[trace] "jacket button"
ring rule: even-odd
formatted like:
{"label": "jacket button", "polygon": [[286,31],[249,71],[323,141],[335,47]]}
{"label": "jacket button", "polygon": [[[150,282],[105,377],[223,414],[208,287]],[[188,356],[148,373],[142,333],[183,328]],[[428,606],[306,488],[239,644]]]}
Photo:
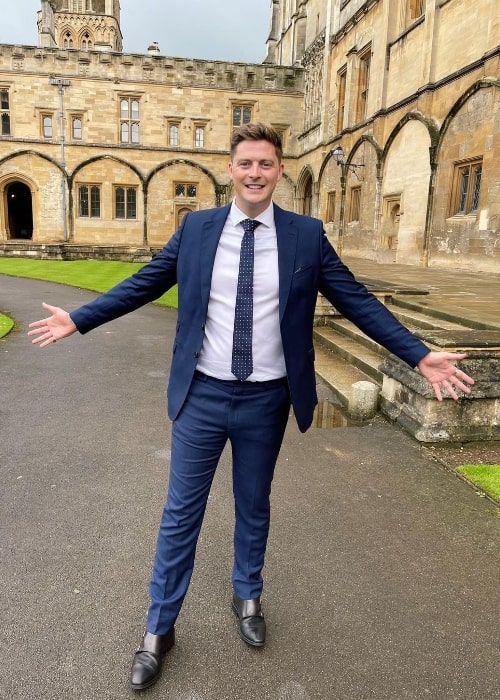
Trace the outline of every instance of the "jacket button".
{"label": "jacket button", "polygon": [[202,324],[201,326],[201,330],[203,330],[204,332],[205,328],[205,324]]}
{"label": "jacket button", "polygon": [[199,357],[200,353],[198,352],[194,352],[194,357],[197,358]]}

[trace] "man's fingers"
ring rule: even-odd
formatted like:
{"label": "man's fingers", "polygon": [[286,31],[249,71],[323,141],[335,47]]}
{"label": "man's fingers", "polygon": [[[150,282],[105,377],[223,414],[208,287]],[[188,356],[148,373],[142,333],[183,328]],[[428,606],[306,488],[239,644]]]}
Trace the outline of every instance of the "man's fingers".
{"label": "man's fingers", "polygon": [[458,400],[458,396],[450,382],[445,380],[444,382],[443,380],[443,386],[447,392],[454,400]]}
{"label": "man's fingers", "polygon": [[58,307],[53,306],[46,303],[47,302],[42,302],[42,307],[47,310],[53,313],[57,310]]}
{"label": "man's fingers", "polygon": [[442,396],[440,388],[439,383],[433,383],[432,385],[437,399],[438,401],[442,401]]}
{"label": "man's fingers", "polygon": [[[472,392],[471,391],[470,387],[465,384],[460,380],[456,377],[453,378],[453,379],[455,386],[465,393],[469,394]],[[472,383],[474,383],[473,380]]]}

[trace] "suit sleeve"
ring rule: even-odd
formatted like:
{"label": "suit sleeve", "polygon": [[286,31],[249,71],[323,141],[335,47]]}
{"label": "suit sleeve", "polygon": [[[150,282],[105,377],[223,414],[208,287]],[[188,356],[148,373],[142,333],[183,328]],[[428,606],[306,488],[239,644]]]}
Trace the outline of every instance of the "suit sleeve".
{"label": "suit sleeve", "polygon": [[342,315],[352,322],[368,336],[404,361],[412,367],[416,366],[422,358],[430,352],[429,348],[406,328],[396,318],[375,296],[370,293],[362,283],[358,282],[350,270],[340,259],[323,232],[321,239],[321,254],[322,260],[319,290]]}
{"label": "suit sleeve", "polygon": [[70,316],[80,333],[84,334],[103,324],[122,316],[158,298],[177,283],[177,259],[182,233],[182,227],[174,235],[158,255],[136,273],[97,298],[93,301],[71,312]]}

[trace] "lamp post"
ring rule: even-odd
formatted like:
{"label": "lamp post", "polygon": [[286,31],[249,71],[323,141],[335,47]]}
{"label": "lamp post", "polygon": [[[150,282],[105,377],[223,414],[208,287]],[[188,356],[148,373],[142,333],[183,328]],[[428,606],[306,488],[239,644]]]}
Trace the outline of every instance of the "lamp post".
{"label": "lamp post", "polygon": [[66,207],[66,185],[65,174],[66,170],[65,153],[65,135],[64,122],[65,118],[64,109],[64,87],[68,87],[71,85],[71,81],[67,79],[57,78],[49,78],[49,84],[52,85],[57,86],[59,98],[59,124],[61,152],[61,164],[62,168],[61,183],[61,196],[63,212],[63,234],[64,242],[66,243],[68,238]]}

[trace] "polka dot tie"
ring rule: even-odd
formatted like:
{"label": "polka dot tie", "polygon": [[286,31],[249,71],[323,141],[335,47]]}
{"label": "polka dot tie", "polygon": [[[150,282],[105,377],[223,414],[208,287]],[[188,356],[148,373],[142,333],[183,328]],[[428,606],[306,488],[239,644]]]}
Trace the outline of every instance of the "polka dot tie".
{"label": "polka dot tie", "polygon": [[231,371],[239,380],[244,381],[253,372],[252,345],[253,315],[253,283],[254,261],[254,232],[260,222],[250,219],[246,219],[241,222],[244,232],[241,245],[239,271],[235,309],[235,315],[233,337],[233,346]]}

